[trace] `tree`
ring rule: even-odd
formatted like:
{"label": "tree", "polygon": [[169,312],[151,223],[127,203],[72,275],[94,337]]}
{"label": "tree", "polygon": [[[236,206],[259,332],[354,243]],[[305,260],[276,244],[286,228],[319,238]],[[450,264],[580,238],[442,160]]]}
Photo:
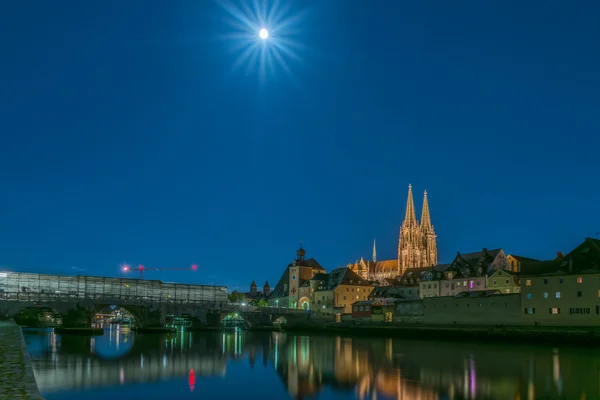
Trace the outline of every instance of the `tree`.
{"label": "tree", "polygon": [[244,294],[236,291],[234,291],[228,295],[228,300],[232,303],[241,303],[245,302],[246,299]]}
{"label": "tree", "polygon": [[254,305],[257,307],[268,307],[269,305],[265,298],[263,298],[256,301],[255,301]]}

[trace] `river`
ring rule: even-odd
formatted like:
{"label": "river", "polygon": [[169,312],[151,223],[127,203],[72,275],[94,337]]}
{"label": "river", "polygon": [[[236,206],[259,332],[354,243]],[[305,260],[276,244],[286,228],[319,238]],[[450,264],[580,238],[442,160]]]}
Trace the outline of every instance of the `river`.
{"label": "river", "polygon": [[23,330],[41,394],[48,400],[84,399],[88,400],[153,399],[289,399],[316,398],[324,400],[343,399],[532,399],[600,399],[600,350],[572,347],[556,348],[537,346],[462,342],[406,341],[398,339],[295,335],[282,332],[267,333],[236,331],[207,333],[137,334],[125,327],[111,326],[101,337],[57,336],[51,329]]}

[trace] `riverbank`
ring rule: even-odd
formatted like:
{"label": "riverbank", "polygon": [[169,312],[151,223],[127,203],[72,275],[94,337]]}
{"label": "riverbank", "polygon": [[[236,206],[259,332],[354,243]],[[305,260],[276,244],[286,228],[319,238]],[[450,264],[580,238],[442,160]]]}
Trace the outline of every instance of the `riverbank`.
{"label": "riverbank", "polygon": [[27,350],[25,341],[20,327],[11,321],[0,321],[0,399],[7,400],[18,399],[43,400],[39,393],[37,385]]}
{"label": "riverbank", "polygon": [[509,341],[513,343],[528,343],[554,345],[568,345],[600,346],[600,327],[573,328],[569,327],[541,327],[505,326],[501,327],[479,326],[442,325],[374,324],[354,325],[341,323],[339,324],[307,325],[283,326],[283,330],[291,333],[314,334],[327,334],[355,336],[382,337],[396,337],[411,340],[410,339],[444,341]]}

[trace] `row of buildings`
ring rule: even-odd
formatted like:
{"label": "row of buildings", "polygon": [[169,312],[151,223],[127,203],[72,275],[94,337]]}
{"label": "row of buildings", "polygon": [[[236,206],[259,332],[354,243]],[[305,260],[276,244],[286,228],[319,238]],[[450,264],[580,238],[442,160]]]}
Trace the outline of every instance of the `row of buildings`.
{"label": "row of buildings", "polygon": [[450,264],[438,264],[435,232],[431,220],[426,191],[424,195],[423,208],[420,224],[416,219],[411,186],[409,186],[405,217],[400,229],[397,259],[378,261],[374,243],[372,260],[367,261],[362,258],[356,262],[327,272],[315,258],[307,258],[305,249],[300,245],[295,258],[286,268],[275,287],[271,289],[266,282],[262,292],[258,292],[254,282],[246,296],[252,299],[262,298],[272,307],[307,309],[316,315],[341,319],[349,319],[444,324],[554,325],[592,326],[600,324],[600,240],[589,238],[566,255],[559,252],[554,260],[543,261],[507,253],[502,249],[485,249],[469,253],[457,253]]}

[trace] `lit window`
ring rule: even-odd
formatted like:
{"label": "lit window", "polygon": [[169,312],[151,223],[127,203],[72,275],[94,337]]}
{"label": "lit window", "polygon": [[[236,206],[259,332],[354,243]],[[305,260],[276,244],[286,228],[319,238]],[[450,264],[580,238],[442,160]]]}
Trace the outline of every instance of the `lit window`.
{"label": "lit window", "polygon": [[531,280],[526,280],[526,286],[531,286],[532,283]]}
{"label": "lit window", "polygon": [[525,311],[526,314],[534,314],[535,312],[535,308],[526,308]]}
{"label": "lit window", "polygon": [[560,308],[551,308],[550,311],[551,314],[560,314]]}
{"label": "lit window", "polygon": [[548,292],[544,292],[544,298],[548,298]]}
{"label": "lit window", "polygon": [[470,281],[469,283],[469,287],[471,290],[474,286],[474,281]]}
{"label": "lit window", "polygon": [[556,298],[561,298],[561,292],[556,292]]}
{"label": "lit window", "polygon": [[582,277],[577,277],[577,283],[580,284],[582,283],[583,279]]}
{"label": "lit window", "polygon": [[598,290],[598,297],[600,297],[600,290]]}
{"label": "lit window", "polygon": [[527,293],[526,296],[527,299],[531,299],[532,296],[531,293]]}

